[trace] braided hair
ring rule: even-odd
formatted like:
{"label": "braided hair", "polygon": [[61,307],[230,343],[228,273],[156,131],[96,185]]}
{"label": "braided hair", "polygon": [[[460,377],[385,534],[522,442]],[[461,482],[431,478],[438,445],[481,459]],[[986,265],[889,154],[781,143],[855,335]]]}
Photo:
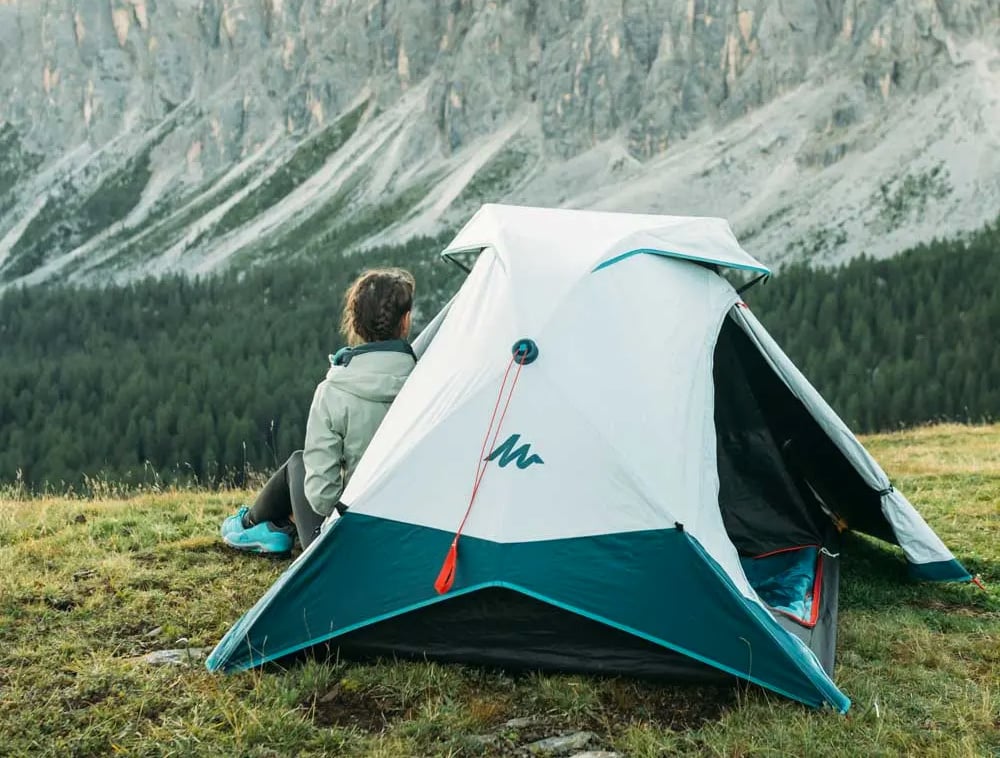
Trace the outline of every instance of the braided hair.
{"label": "braided hair", "polygon": [[347,289],[345,296],[345,304],[341,321],[341,330],[349,345],[354,346],[365,343],[382,341],[401,338],[402,319],[412,308],[415,285],[414,275],[404,269],[394,268],[367,270]]}

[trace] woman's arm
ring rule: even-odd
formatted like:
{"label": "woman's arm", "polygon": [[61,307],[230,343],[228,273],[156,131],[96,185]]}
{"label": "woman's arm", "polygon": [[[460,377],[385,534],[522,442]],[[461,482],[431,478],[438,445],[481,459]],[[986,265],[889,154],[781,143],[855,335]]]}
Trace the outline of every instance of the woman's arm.
{"label": "woman's arm", "polygon": [[329,392],[324,382],[316,390],[308,417],[303,454],[303,461],[305,469],[305,495],[313,510],[324,517],[333,513],[343,491],[344,480],[343,463],[343,432],[346,427],[346,409],[336,401],[335,392]]}

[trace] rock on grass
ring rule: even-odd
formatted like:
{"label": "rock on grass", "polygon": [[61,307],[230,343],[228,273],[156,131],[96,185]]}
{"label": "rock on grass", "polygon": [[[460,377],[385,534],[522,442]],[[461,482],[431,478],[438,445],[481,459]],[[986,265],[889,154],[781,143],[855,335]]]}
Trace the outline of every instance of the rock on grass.
{"label": "rock on grass", "polygon": [[526,746],[528,751],[534,755],[560,755],[585,748],[594,738],[594,734],[590,732],[577,732],[572,734],[541,739]]}
{"label": "rock on grass", "polygon": [[185,648],[154,651],[138,657],[133,660],[150,665],[167,665],[192,666],[206,657],[208,653],[208,648]]}

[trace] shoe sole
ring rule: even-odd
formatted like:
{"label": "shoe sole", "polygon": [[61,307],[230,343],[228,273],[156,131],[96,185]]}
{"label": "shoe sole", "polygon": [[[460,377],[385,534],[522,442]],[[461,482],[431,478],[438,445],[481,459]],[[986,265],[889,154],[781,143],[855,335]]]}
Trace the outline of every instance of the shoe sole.
{"label": "shoe sole", "polygon": [[291,553],[291,548],[285,551],[276,551],[266,548],[263,544],[258,542],[246,543],[237,543],[232,541],[226,536],[222,536],[222,540],[226,545],[239,551],[268,556],[279,557],[288,557]]}

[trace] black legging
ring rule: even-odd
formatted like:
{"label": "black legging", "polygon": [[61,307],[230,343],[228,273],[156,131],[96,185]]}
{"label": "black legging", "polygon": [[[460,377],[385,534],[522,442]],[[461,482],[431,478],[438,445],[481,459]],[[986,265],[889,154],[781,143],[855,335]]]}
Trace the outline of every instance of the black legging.
{"label": "black legging", "polygon": [[285,463],[267,481],[249,511],[250,519],[257,524],[268,522],[285,523],[294,515],[294,522],[303,550],[318,536],[324,517],[315,512],[309,504],[304,492],[305,469],[301,450],[294,452]]}

